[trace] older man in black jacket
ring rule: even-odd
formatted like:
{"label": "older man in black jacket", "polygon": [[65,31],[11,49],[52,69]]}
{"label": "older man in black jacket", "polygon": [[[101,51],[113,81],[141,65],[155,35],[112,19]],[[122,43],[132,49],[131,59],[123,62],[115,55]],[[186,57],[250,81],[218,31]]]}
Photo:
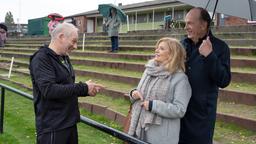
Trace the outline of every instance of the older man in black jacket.
{"label": "older man in black jacket", "polygon": [[33,85],[34,105],[37,135],[37,144],[77,144],[78,140],[76,123],[80,120],[80,115],[78,105],[78,96],[95,96],[98,91],[103,87],[91,81],[75,83],[75,75],[68,56],[71,51],[77,48],[78,34],[78,30],[72,24],[64,23],[58,25],[52,32],[50,45],[42,47],[31,57],[29,66]]}
{"label": "older man in black jacket", "polygon": [[216,117],[216,112],[218,92],[219,87],[223,88],[227,86],[230,82],[231,78],[230,65],[230,53],[229,48],[227,44],[221,40],[213,36],[209,29],[211,19],[207,11],[201,8],[193,8],[187,13],[185,20],[186,24],[185,29],[187,33],[187,38],[181,41],[185,48],[187,53],[186,72],[188,76],[192,89],[192,96],[189,103],[185,117],[181,121],[181,126],[180,139],[179,144],[212,144],[212,142]]}

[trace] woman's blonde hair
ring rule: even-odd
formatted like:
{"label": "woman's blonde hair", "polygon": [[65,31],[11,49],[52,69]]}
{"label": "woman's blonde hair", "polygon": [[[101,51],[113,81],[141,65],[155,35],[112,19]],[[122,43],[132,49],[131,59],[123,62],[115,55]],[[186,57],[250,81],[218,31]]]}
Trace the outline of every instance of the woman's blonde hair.
{"label": "woman's blonde hair", "polygon": [[169,51],[170,56],[167,61],[164,65],[165,68],[172,74],[180,70],[183,70],[181,71],[185,72],[185,64],[186,54],[185,50],[181,44],[178,40],[174,38],[164,37],[157,41],[156,46],[157,49],[159,45],[162,42],[166,42],[167,46],[168,44]]}

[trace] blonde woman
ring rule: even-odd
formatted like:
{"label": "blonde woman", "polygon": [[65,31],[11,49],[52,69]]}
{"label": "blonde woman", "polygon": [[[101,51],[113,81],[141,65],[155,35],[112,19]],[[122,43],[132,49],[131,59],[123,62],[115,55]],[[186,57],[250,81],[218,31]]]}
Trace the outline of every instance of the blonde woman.
{"label": "blonde woman", "polygon": [[189,100],[191,96],[191,88],[187,77],[184,72],[185,70],[185,51],[178,40],[171,38],[162,38],[157,42],[155,50],[155,57],[146,64],[146,68],[140,81],[137,88],[130,92],[130,97],[132,104],[132,108],[131,121],[129,129],[128,134],[136,137],[152,144],[177,144],[179,140],[180,122],[180,118],[184,117]]}

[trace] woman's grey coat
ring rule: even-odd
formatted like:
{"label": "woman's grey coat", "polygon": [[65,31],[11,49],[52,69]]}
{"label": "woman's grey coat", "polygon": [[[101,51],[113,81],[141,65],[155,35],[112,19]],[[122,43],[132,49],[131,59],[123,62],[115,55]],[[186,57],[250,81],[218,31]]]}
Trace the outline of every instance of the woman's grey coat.
{"label": "woman's grey coat", "polygon": [[153,144],[177,144],[179,140],[180,124],[180,118],[184,116],[189,100],[191,96],[191,88],[186,75],[182,72],[177,72],[172,75],[161,67],[156,65],[156,64],[152,59],[147,65],[139,84],[137,90],[141,92],[145,100],[152,100],[153,102],[152,111],[150,112],[142,109],[140,105],[141,101],[139,100],[133,100],[131,97],[132,107],[132,113],[131,122],[128,134],[136,137]]}
{"label": "woman's grey coat", "polygon": [[109,17],[108,20],[107,24],[108,26],[108,36],[112,37],[113,36],[118,36],[119,30],[119,29],[121,22],[120,18],[116,15],[116,16],[111,17],[113,18]]}

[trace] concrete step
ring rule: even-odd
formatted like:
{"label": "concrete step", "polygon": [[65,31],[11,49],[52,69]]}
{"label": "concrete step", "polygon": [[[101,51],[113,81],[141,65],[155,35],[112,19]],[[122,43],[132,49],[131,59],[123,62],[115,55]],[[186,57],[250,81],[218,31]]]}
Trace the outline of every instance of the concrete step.
{"label": "concrete step", "polygon": [[[163,36],[138,36],[134,37],[130,36],[123,37],[119,37],[119,41],[120,45],[125,45],[129,44],[138,45],[136,44],[145,45],[155,45],[157,40],[161,38],[166,36],[169,37],[174,37],[178,39],[181,39],[185,36],[177,35],[165,35]],[[238,46],[256,46],[256,36],[254,37],[247,37],[238,35],[236,38],[233,34],[232,36],[234,37],[223,36],[222,35],[224,41],[228,43],[229,45]],[[10,44],[49,44],[50,40],[46,39],[28,39],[18,40],[14,39],[12,40],[8,40],[7,42],[7,46]],[[85,42],[87,44],[94,44],[109,45],[111,44],[110,39],[111,38],[105,37],[86,37]],[[81,37],[79,40],[79,45],[82,45],[83,41]],[[256,35],[256,33],[255,33],[252,35]]]}
{"label": "concrete step", "polygon": [[[230,46],[251,46],[249,47],[254,46],[255,48],[256,44],[256,39],[222,39]],[[155,40],[121,40],[119,41],[119,45],[130,45],[128,46],[137,45],[141,45],[154,46],[156,44],[157,40],[157,39]],[[111,45],[111,44],[110,40],[105,40],[107,41],[85,41],[85,45],[96,45],[94,44],[99,45],[106,46]],[[80,40],[79,45],[82,45],[82,41],[81,42]]]}
{"label": "concrete step", "polygon": [[244,92],[237,90],[221,89],[219,90],[219,94],[218,98],[220,101],[232,103],[239,104],[241,104],[255,106],[256,104],[256,93],[248,92]]}
{"label": "concrete step", "polygon": [[[119,59],[121,60],[122,58],[122,62],[117,64],[107,64],[109,63],[108,60],[97,66],[113,66],[116,68],[120,68],[135,71],[143,71],[144,69],[144,65],[142,64],[139,66],[131,65],[131,67],[129,63],[127,63],[127,59],[132,59],[132,60],[144,63],[146,63],[147,59],[153,58],[151,56],[151,55],[128,54],[109,53],[91,52],[86,53],[77,51],[70,55],[73,57],[77,57],[78,56],[82,58],[85,58],[89,56],[96,57],[104,58]],[[246,68],[250,67],[255,68],[256,64],[256,59],[254,56],[248,57],[240,57],[232,56],[231,59],[231,67],[235,67]],[[8,52],[3,51],[0,55],[7,57],[9,57],[13,56],[19,58],[23,57],[28,58],[31,54],[32,56],[32,52],[29,49],[29,53],[23,52],[25,54],[18,53],[16,53],[20,51],[14,52]],[[87,62],[83,63],[83,61],[78,59],[74,59],[73,62],[75,64],[88,64],[95,65],[93,64],[97,65],[97,60],[95,63],[94,61],[96,60],[91,60],[91,62]]]}
{"label": "concrete step", "polygon": [[226,26],[214,27],[210,29],[215,33],[216,32],[223,32],[221,33],[226,32],[224,33],[229,32],[255,32],[256,30],[256,25],[242,25],[238,26]]}
{"label": "concrete step", "polygon": [[[217,115],[217,119],[223,121],[228,122],[226,123],[230,123],[230,122],[245,128],[253,131],[256,131],[256,121],[253,119],[243,117],[230,114],[229,114],[218,112]],[[31,87],[25,85],[19,82],[11,81],[11,82],[23,87],[26,87],[27,89],[31,89]],[[101,108],[97,108],[97,110],[99,113],[105,111],[103,107],[103,109]],[[84,107],[90,108],[91,111],[91,108],[87,106]],[[3,79],[1,76],[0,79]],[[106,108],[105,105],[104,107]],[[7,80],[6,78],[5,80]]]}
{"label": "concrete step", "polygon": [[[137,77],[135,77],[127,76],[130,74],[122,74],[117,71],[113,72],[115,73],[114,75],[112,72],[108,72],[108,70],[103,68],[98,68],[98,70],[96,70],[93,68],[88,68],[88,70],[82,69],[84,68],[74,66],[75,71],[77,75],[78,76],[82,76],[93,77],[99,79],[103,79],[107,81],[113,81],[123,83],[128,83],[135,86],[138,84],[141,75],[137,75]],[[219,99],[223,101],[236,103],[241,104],[252,105],[256,105],[256,93],[244,92],[237,90],[227,89],[220,89],[219,98]],[[24,71],[24,68],[16,67],[13,69],[23,73],[26,72],[27,74],[28,75],[29,75],[28,68],[27,71],[26,71]],[[18,61],[13,64],[23,66],[25,67],[28,67],[28,63],[24,62],[18,62]],[[8,67],[6,67],[6,70],[8,70]],[[8,61],[7,61],[8,63],[10,62]],[[5,61],[0,61],[3,62]]]}
{"label": "concrete step", "polygon": [[256,39],[222,39],[230,46],[250,46],[255,47],[256,45]]}
{"label": "concrete step", "polygon": [[[120,45],[119,48],[120,51],[152,51],[154,47],[155,46],[132,46],[126,45],[128,46],[122,45]],[[111,45],[101,46],[103,45],[98,46],[100,45],[85,45],[84,49],[86,50],[101,51],[107,51],[111,49]],[[10,47],[25,48],[33,48],[35,49],[40,47],[44,45],[45,44],[6,44],[6,47]],[[78,45],[78,49],[82,50],[82,45]]]}
{"label": "concrete step", "polygon": [[[181,39],[185,37],[186,33],[184,32],[180,33],[180,32],[171,33],[173,32],[164,32],[162,31],[158,32],[152,31],[148,31],[145,33],[123,33],[119,35],[119,39],[122,40],[157,40],[163,37],[173,37],[179,39]],[[254,31],[250,31],[248,32],[218,32],[214,33],[215,36],[221,39],[242,39],[240,38],[247,39],[256,39],[256,32]],[[45,37],[41,36],[39,37],[29,37],[11,38],[13,37],[8,38],[9,43],[10,42],[27,41],[50,41],[50,37]],[[86,34],[85,39],[86,40],[110,40],[109,36],[105,35],[101,35],[101,33],[95,33],[93,34]],[[83,35],[80,35],[78,40],[82,42],[83,38]]]}
{"label": "concrete step", "polygon": [[[79,52],[74,52],[72,56],[71,54],[72,57],[75,56],[74,58],[78,56],[81,56],[77,59],[73,59],[74,64],[82,64],[84,60],[81,59],[88,59],[84,61],[86,62],[84,63],[90,64],[94,64],[99,65],[96,63],[101,62],[100,66],[108,66],[115,65],[115,68],[119,68],[121,69],[125,68],[121,65],[126,65],[128,69],[136,71],[140,71],[140,72],[144,70],[144,64],[146,63],[147,59],[151,59],[151,55],[143,55],[123,54],[116,54],[111,53],[111,54],[106,53],[102,54],[103,53],[98,53],[95,55],[94,55],[95,53],[89,53],[85,54],[85,55]],[[256,64],[256,59],[254,56],[248,57],[244,57],[238,56],[240,57],[235,56],[233,57],[232,55],[231,60],[231,66],[234,67],[247,68],[252,67],[250,68],[255,68]],[[18,58],[25,57],[23,58],[28,58],[33,53],[21,53],[5,52],[1,52],[1,55],[4,57],[11,57],[13,56]],[[133,60],[135,61],[133,62],[137,61],[141,64],[140,65],[134,64],[134,65],[129,63],[128,60],[129,59]],[[101,61],[99,61],[99,58],[98,58],[96,57],[100,56]],[[89,58],[87,57],[89,56],[93,56],[94,57]],[[115,62],[115,60],[116,59],[120,62]],[[138,59],[134,60],[135,58],[140,58],[142,59]],[[106,58],[108,59],[104,59],[104,57]],[[95,59],[96,59],[97,58],[97,60],[92,60]],[[135,66],[134,67],[134,68],[131,67]],[[113,62],[108,62],[111,61]]]}
{"label": "concrete step", "polygon": [[239,116],[230,114],[222,113],[218,112],[217,115],[217,120],[219,120],[227,123],[231,123],[239,126],[244,128],[248,130],[255,131],[256,131],[256,120],[248,118],[246,118]]}
{"label": "concrete step", "polygon": [[[129,58],[134,59],[147,60],[152,58],[153,56],[153,47],[150,54],[148,54],[145,52],[141,51],[142,54],[136,54],[139,52],[133,53],[135,52],[128,52],[124,53],[121,51],[118,53],[110,53],[95,51],[85,51],[77,50],[71,53],[73,54],[70,55],[79,56],[93,56],[98,57],[96,56],[103,57],[110,57],[117,58],[115,57],[124,58]],[[255,55],[256,57],[256,48],[254,47],[232,47],[231,49],[230,47],[231,54],[234,55],[250,56]],[[13,47],[5,47],[4,49],[0,49],[0,51],[17,52],[34,52],[39,49],[37,48],[25,48],[21,47],[19,48]]]}

